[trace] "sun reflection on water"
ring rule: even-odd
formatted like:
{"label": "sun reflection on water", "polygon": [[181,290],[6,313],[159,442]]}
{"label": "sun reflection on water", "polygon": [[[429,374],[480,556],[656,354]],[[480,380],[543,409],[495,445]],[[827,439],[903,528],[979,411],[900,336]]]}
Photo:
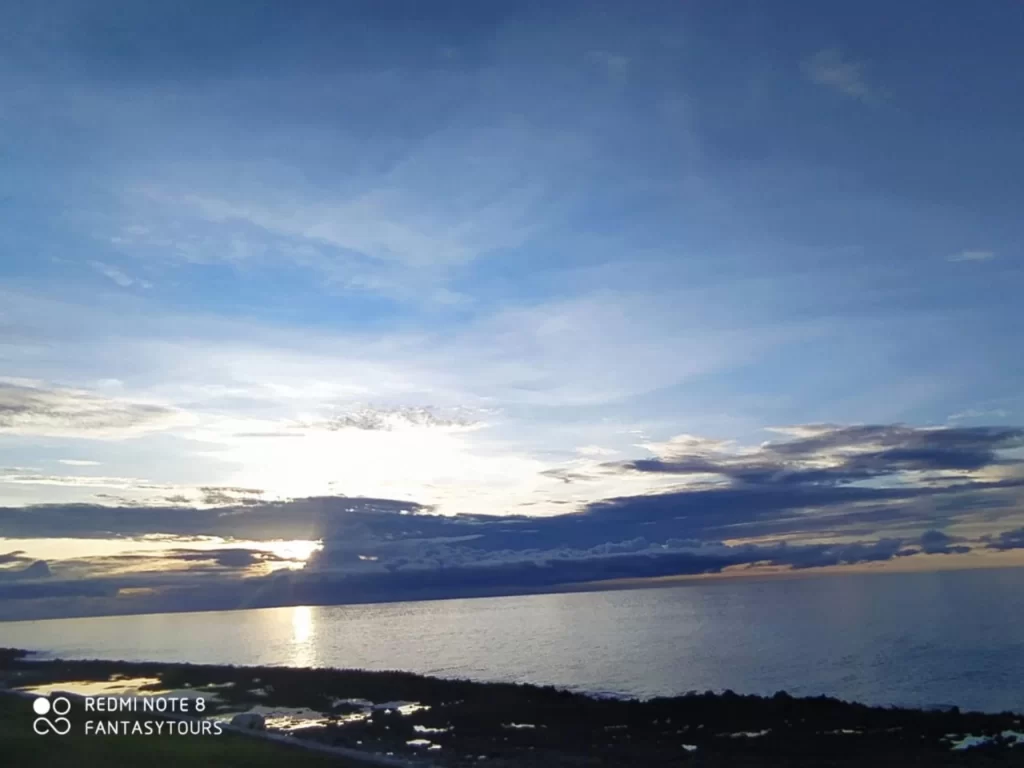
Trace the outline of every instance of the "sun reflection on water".
{"label": "sun reflection on water", "polygon": [[307,667],[315,666],[316,653],[315,642],[315,608],[308,606],[296,606],[291,609],[291,621],[292,629],[290,666]]}

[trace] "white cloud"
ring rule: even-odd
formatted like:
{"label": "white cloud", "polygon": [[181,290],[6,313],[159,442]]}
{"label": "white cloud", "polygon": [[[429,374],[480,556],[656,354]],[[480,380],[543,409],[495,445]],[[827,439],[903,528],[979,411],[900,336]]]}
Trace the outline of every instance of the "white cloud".
{"label": "white cloud", "polygon": [[[604,477],[566,484],[540,474],[575,456],[601,457],[596,451],[631,451],[623,430],[637,425],[625,411],[596,425],[579,410],[621,401],[741,362],[804,334],[800,328],[719,328],[707,319],[699,295],[676,295],[661,301],[624,293],[606,293],[501,310],[446,333],[417,329],[382,333],[301,331],[267,327],[220,318],[129,312],[134,296],[99,308],[21,296],[12,306],[12,319],[54,351],[44,358],[16,345],[6,352],[20,372],[49,379],[48,361],[59,358],[62,375],[74,388],[58,389],[24,381],[17,409],[4,416],[20,436],[134,436],[133,448],[104,445],[76,460],[98,460],[125,473],[180,487],[219,485],[265,488],[270,495],[361,494],[433,502],[446,511],[550,513],[606,496],[642,492],[678,480],[649,477]],[[653,435],[662,429],[646,419],[643,425]],[[99,388],[98,382],[115,380],[120,386]],[[287,442],[266,437],[296,435]]]}
{"label": "white cloud", "polygon": [[620,453],[616,450],[595,445],[585,445],[577,448],[576,451],[579,455],[591,457],[610,456]]}
{"label": "white cloud", "polygon": [[59,459],[59,463],[71,466],[95,466],[100,465],[101,462],[91,460],[69,459]]}
{"label": "white cloud", "polygon": [[826,48],[818,52],[802,63],[804,75],[816,84],[834,89],[850,97],[866,103],[872,103],[878,99],[878,92],[864,80],[862,63],[848,60],[840,48]]}
{"label": "white cloud", "polygon": [[987,261],[995,258],[995,253],[988,250],[965,250],[948,256],[947,260],[951,262],[976,262]]}
{"label": "white cloud", "polygon": [[[249,259],[285,259],[294,265],[326,272],[335,282],[349,288],[391,293],[415,286],[421,294],[426,287],[423,273],[451,270],[497,250],[519,246],[545,226],[559,209],[555,199],[573,191],[563,183],[559,169],[588,151],[579,139],[560,135],[544,135],[517,122],[485,128],[456,114],[450,127],[430,135],[408,149],[390,168],[326,197],[323,191],[292,183],[269,189],[190,182],[190,187],[140,185],[126,204],[125,216],[144,222],[116,232],[121,245],[139,243],[199,263],[217,261],[240,263]],[[452,293],[438,292],[442,299],[452,300]]]}
{"label": "white cloud", "polygon": [[[48,475],[33,473],[6,474],[0,474],[0,483],[11,484],[38,485],[48,485],[129,489],[144,485],[151,489],[155,487],[144,480],[136,478],[92,476]],[[161,487],[161,491],[171,489]]]}
{"label": "white cloud", "polygon": [[137,286],[144,288],[150,288],[153,286],[149,281],[133,278],[118,268],[102,262],[90,261],[89,264],[92,268],[112,281],[121,287],[126,288]]}
{"label": "white cloud", "polygon": [[976,409],[972,408],[964,411],[953,414],[948,417],[948,421],[955,421],[979,419],[1001,419],[1005,418],[1009,415],[1008,411],[1001,409]]}

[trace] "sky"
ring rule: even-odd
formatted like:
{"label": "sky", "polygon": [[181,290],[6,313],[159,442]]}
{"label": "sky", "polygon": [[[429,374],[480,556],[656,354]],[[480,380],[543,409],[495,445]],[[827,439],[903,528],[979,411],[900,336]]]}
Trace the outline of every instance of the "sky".
{"label": "sky", "polygon": [[0,619],[509,592],[606,579],[855,565],[932,567],[1016,563],[1024,544],[1024,357],[1020,356],[1024,185],[1023,57],[1024,7],[1020,3],[870,2],[826,7],[804,3],[262,2],[47,2],[0,5]]}

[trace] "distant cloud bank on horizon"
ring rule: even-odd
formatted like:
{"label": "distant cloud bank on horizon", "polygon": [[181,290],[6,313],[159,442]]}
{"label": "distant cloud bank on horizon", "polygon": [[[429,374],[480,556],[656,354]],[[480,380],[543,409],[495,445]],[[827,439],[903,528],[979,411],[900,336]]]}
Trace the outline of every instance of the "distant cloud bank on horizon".
{"label": "distant cloud bank on horizon", "polygon": [[[914,428],[903,425],[804,425],[774,430],[785,438],[749,449],[686,434],[648,448],[658,458],[623,461],[581,459],[563,479],[573,485],[599,481],[603,474],[638,473],[669,474],[688,481],[677,489],[600,500],[563,514],[542,517],[504,514],[443,515],[420,503],[383,499],[327,497],[274,501],[260,499],[261,489],[203,488],[205,508],[185,505],[112,506],[56,504],[0,509],[0,526],[9,544],[64,538],[120,543],[117,553],[43,562],[22,548],[0,556],[0,618],[149,610],[170,610],[447,597],[564,588],[583,582],[711,573],[754,567],[801,569],[887,561],[931,555],[972,554],[984,565],[984,554],[1024,548],[1024,527],[1012,528],[1024,486],[1024,429],[1005,427]],[[150,551],[132,549],[156,541],[164,546]]]}

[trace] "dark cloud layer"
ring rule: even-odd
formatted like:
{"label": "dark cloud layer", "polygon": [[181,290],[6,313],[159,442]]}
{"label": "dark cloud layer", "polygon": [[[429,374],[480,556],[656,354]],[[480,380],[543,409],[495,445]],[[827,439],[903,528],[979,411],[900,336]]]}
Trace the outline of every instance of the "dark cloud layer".
{"label": "dark cloud layer", "polygon": [[264,563],[280,562],[286,559],[273,553],[260,550],[233,548],[223,548],[210,550],[173,550],[165,554],[164,557],[179,560],[186,563],[195,563],[210,564],[218,567],[240,569]]}
{"label": "dark cloud layer", "polygon": [[987,546],[992,549],[1001,550],[1024,549],[1024,527],[1012,530],[1003,532],[996,537],[987,539]]}
{"label": "dark cloud layer", "polygon": [[48,565],[45,561],[38,560],[22,568],[5,568],[0,571],[0,582],[6,583],[13,582],[42,580],[49,579],[52,575]]}
{"label": "dark cloud layer", "polygon": [[1005,462],[999,459],[997,451],[1024,447],[1024,429],[996,427],[956,428],[917,428],[900,425],[838,427],[827,425],[811,425],[800,429],[802,436],[784,442],[768,443],[754,453],[728,454],[716,444],[709,445],[695,441],[683,441],[676,447],[671,446],[660,459],[614,463],[606,466],[627,471],[668,473],[683,475],[714,474],[730,480],[735,484],[756,485],[840,485],[908,472],[970,471]]}
{"label": "dark cloud layer", "polygon": [[[992,505],[1001,493],[1011,504],[1019,498],[1018,489],[1024,486],[1024,461],[1005,457],[1004,452],[1024,446],[1024,429],[996,427],[956,428],[917,428],[900,425],[853,426],[810,425],[789,431],[797,436],[784,442],[769,443],[752,452],[728,453],[720,444],[689,438],[665,445],[659,458],[605,464],[605,471],[670,474],[707,480],[688,489],[673,493],[611,499],[591,506],[590,514],[657,525],[666,519],[708,533],[740,527],[744,536],[798,529],[814,531],[830,531],[871,511],[876,522],[941,523],[975,507]],[[981,470],[998,468],[1014,471],[997,480],[978,475]],[[919,500],[939,500],[931,508],[924,512]],[[807,518],[805,510],[818,513]]]}
{"label": "dark cloud layer", "polygon": [[218,536],[258,540],[331,538],[362,513],[397,513],[401,511],[423,511],[425,507],[414,503],[383,499],[335,497],[316,497],[287,502],[268,502],[251,506],[205,509],[183,506],[108,506],[93,504],[48,504],[14,508],[0,508],[0,535],[11,538],[39,538],[54,537],[87,538],[139,537],[153,534]]}
{"label": "dark cloud layer", "polygon": [[[963,554],[976,547],[998,550],[1024,548],[1024,528],[969,542],[948,534],[946,526],[981,519],[991,525],[1020,518],[1024,471],[1009,451],[1021,447],[1024,432],[1003,427],[923,429],[892,425],[857,427],[808,426],[790,430],[788,440],[763,445],[755,451],[729,453],[722,444],[688,437],[655,447],[659,458],[601,465],[600,472],[668,472],[695,483],[669,492],[606,499],[573,513],[549,517],[478,515],[442,516],[423,505],[386,499],[321,497],[282,502],[261,502],[257,489],[204,487],[206,497],[232,505],[217,509],[147,506],[53,505],[0,509],[0,535],[7,537],[134,537],[156,534],[254,539],[317,539],[324,545],[300,571],[257,578],[258,567],[280,559],[265,552],[226,548],[207,552],[183,548],[163,554],[164,571],[122,573],[104,578],[106,563],[76,564],[95,596],[141,587],[158,589],[158,605],[233,607],[244,605],[405,599],[534,591],[599,580],[718,572],[726,568],[772,565],[797,569],[881,561],[918,555]],[[53,595],[69,601],[77,587],[65,577],[73,565],[57,563],[34,579],[7,579],[0,596],[9,599]],[[588,473],[572,470],[559,477],[587,483]],[[772,543],[757,541],[770,533]]]}
{"label": "dark cloud layer", "polygon": [[927,554],[962,554],[970,551],[970,547],[965,545],[953,543],[958,540],[941,531],[935,530],[928,530],[921,535],[920,542],[921,551]]}

